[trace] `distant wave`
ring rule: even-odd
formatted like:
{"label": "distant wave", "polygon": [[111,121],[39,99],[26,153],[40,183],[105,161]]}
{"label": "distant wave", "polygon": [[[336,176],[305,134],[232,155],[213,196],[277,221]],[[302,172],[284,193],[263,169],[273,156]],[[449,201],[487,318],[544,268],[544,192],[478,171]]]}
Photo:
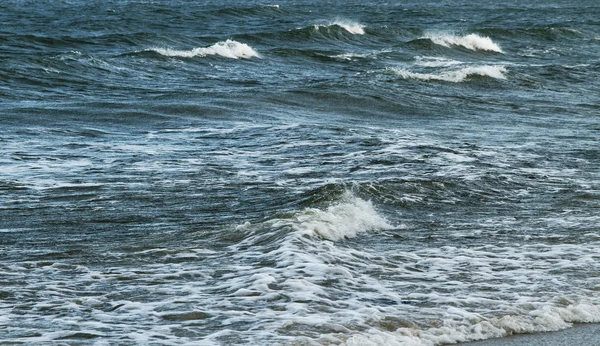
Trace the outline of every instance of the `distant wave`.
{"label": "distant wave", "polygon": [[432,80],[452,82],[457,83],[466,81],[470,76],[478,76],[489,77],[497,79],[506,79],[505,75],[506,71],[505,67],[494,65],[488,65],[484,66],[472,66],[451,70],[446,70],[439,73],[421,73],[413,72],[403,69],[391,69],[396,74],[407,79],[416,79],[426,81]]}
{"label": "distant wave", "polygon": [[274,4],[270,5],[264,5],[236,6],[217,9],[207,13],[220,17],[227,16],[235,18],[245,17],[252,16],[258,16],[268,14],[270,15],[275,14],[279,11],[280,7],[278,4]]}
{"label": "distant wave", "polygon": [[470,50],[477,51],[489,51],[501,53],[503,52],[501,48],[488,37],[483,37],[476,34],[471,34],[464,36],[459,36],[448,34],[431,34],[424,37],[432,41],[433,43],[447,47],[454,46],[461,46]]}
{"label": "distant wave", "polygon": [[315,29],[323,28],[327,28],[337,26],[342,28],[348,32],[355,35],[365,35],[364,27],[365,26],[355,22],[343,20],[337,20],[326,24],[322,24],[314,25]]}
{"label": "distant wave", "polygon": [[183,57],[187,58],[211,56],[216,55],[228,58],[237,59],[247,59],[255,57],[259,57],[259,54],[251,47],[249,45],[232,40],[227,40],[225,41],[219,42],[209,47],[199,48],[195,48],[191,50],[175,50],[167,48],[154,48],[150,50],[162,55],[170,57]]}

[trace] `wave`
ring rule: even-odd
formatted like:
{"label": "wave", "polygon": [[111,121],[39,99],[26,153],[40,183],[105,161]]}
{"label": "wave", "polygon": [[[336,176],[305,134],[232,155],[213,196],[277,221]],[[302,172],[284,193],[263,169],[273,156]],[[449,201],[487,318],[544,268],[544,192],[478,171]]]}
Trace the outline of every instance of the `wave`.
{"label": "wave", "polygon": [[216,55],[228,58],[237,59],[249,59],[255,57],[260,57],[260,55],[251,47],[247,44],[228,39],[228,40],[217,43],[209,47],[199,48],[195,48],[191,50],[175,50],[167,48],[154,48],[150,50],[162,55],[170,57],[182,57],[187,58],[212,56]]}
{"label": "wave", "polygon": [[[503,337],[515,334],[555,331],[572,327],[574,323],[600,323],[600,305],[595,297],[552,297],[539,299],[529,281],[554,271],[556,266],[551,259],[574,251],[573,246],[532,244],[517,248],[512,246],[466,247],[445,246],[391,248],[379,247],[362,239],[345,242],[336,241],[370,230],[404,229],[405,225],[393,226],[375,210],[370,202],[360,198],[337,184],[330,184],[309,192],[305,202],[312,207],[256,224],[246,223],[237,227],[241,241],[232,247],[232,263],[249,263],[218,282],[215,291],[225,292],[236,306],[253,307],[252,313],[241,317],[250,324],[258,318],[265,322],[266,337],[297,338],[298,332],[307,333],[307,339],[316,344],[370,345],[441,345]],[[594,252],[594,244],[563,265],[570,268]],[[482,274],[469,278],[473,262],[482,267]],[[548,253],[548,262],[533,254]],[[327,208],[313,208],[323,204]]]}
{"label": "wave", "polygon": [[317,29],[323,28],[340,27],[346,31],[352,34],[357,35],[365,35],[364,25],[355,22],[343,20],[336,20],[327,24],[318,24],[313,26]]}
{"label": "wave", "polygon": [[426,81],[434,80],[458,83],[468,80],[470,77],[475,76],[489,77],[497,79],[505,79],[506,68],[504,66],[490,65],[484,66],[472,66],[460,68],[461,69],[447,70],[436,74],[434,73],[423,73],[413,72],[403,69],[391,69],[395,74],[406,79],[414,79]]}
{"label": "wave", "polygon": [[460,46],[475,51],[489,51],[501,53],[503,52],[501,48],[488,37],[483,37],[476,34],[471,34],[464,36],[459,36],[448,34],[428,34],[424,38],[431,40],[433,43],[447,47],[456,46]]}
{"label": "wave", "polygon": [[302,236],[305,235],[322,238],[334,241],[343,239],[356,237],[359,233],[370,231],[387,230],[395,228],[382,216],[377,213],[371,201],[367,201],[355,196],[349,192],[345,192],[340,200],[330,205],[326,209],[312,208],[314,207],[307,208],[296,214],[290,219],[276,219],[271,221],[271,227],[278,229],[283,228],[288,228],[294,231],[298,235]]}

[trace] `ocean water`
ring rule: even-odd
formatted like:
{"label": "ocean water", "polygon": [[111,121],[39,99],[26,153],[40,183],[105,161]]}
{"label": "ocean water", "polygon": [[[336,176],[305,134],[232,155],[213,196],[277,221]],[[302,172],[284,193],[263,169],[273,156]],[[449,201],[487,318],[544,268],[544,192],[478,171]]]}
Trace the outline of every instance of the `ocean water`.
{"label": "ocean water", "polygon": [[473,1],[275,1],[5,0],[0,7],[0,343],[50,345],[437,345],[564,329],[576,323],[600,323],[600,3],[591,0]]}

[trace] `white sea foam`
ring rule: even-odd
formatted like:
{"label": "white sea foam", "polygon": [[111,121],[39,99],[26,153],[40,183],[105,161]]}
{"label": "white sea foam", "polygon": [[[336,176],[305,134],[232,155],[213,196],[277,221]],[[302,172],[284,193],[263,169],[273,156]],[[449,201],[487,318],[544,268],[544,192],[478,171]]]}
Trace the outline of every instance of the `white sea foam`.
{"label": "white sea foam", "polygon": [[[257,301],[279,304],[282,291],[289,302],[282,302],[277,312],[261,311],[261,320],[273,320],[279,330],[292,331],[296,328],[320,331],[320,336],[306,340],[316,344],[373,345],[439,345],[501,337],[517,333],[532,333],[558,330],[570,327],[574,323],[600,323],[600,307],[597,299],[583,296],[571,300],[550,295],[544,296],[538,292],[547,283],[552,287],[570,285],[556,276],[550,281],[546,276],[557,268],[554,259],[565,258],[565,254],[578,254],[563,260],[565,268],[595,265],[589,255],[595,253],[595,246],[562,245],[494,246],[477,248],[448,246],[416,249],[398,253],[394,250],[375,252],[371,249],[357,249],[338,242],[323,242],[313,235],[323,236],[315,229],[322,225],[330,229],[333,223],[342,228],[354,218],[345,216],[350,210],[361,215],[360,220],[368,228],[389,227],[389,223],[363,203],[369,203],[349,195],[325,209],[306,209],[290,218],[271,220],[259,226],[248,223],[238,227],[238,232],[255,232],[233,251],[240,262],[272,260],[274,264],[270,267],[244,268],[245,279],[235,274],[222,287],[226,290],[236,289],[235,297],[240,305],[255,306]],[[244,253],[241,249],[260,243],[272,235],[264,234],[264,227],[274,232],[292,229],[271,252],[252,251]],[[351,288],[352,292],[340,307],[338,297]],[[238,317],[237,322],[250,321],[257,316]],[[370,275],[374,267],[379,272],[376,278]],[[419,302],[431,302],[433,306],[424,306]],[[353,329],[353,325],[360,325],[362,330]],[[436,319],[432,325],[424,320]],[[408,321],[398,316],[408,316]]]}
{"label": "white sea foam", "polygon": [[478,50],[483,51],[491,51],[501,53],[503,52],[501,48],[488,37],[483,37],[476,34],[470,34],[463,36],[458,36],[450,34],[436,34],[428,34],[424,37],[429,39],[436,44],[448,47],[453,46],[461,46],[468,49],[476,51]]}
{"label": "white sea foam", "polygon": [[[19,255],[27,262],[11,261],[0,263],[0,274],[19,284],[8,288],[9,299],[0,300],[0,322],[6,324],[9,335],[27,335],[10,340],[27,343],[55,343],[81,330],[116,343],[198,344],[198,329],[213,331],[201,343],[279,344],[428,345],[499,337],[513,333],[547,331],[570,327],[571,323],[599,321],[598,239],[591,226],[599,224],[598,217],[566,212],[537,217],[534,226],[557,225],[587,232],[583,240],[560,244],[555,241],[536,244],[536,237],[552,239],[556,226],[524,240],[519,230],[529,231],[522,218],[497,215],[480,216],[471,224],[444,223],[432,228],[397,216],[407,224],[402,230],[376,232],[392,226],[377,204],[348,194],[325,205],[296,209],[263,221],[251,220],[234,229],[226,225],[214,231],[195,226],[171,236],[163,233],[147,238],[142,247],[131,249],[125,244],[103,251],[104,265],[86,269],[68,264],[74,260],[48,256],[34,246]],[[369,168],[370,178],[384,171],[392,184],[402,176],[402,205],[423,210],[424,222],[431,220],[431,192],[460,208],[462,196],[444,196],[454,182],[469,183],[467,178],[477,174],[473,167],[493,156],[495,165],[514,171],[514,160],[534,160],[539,156],[480,143],[478,149],[444,141],[432,135],[403,129],[385,129],[371,124],[367,133],[350,132],[352,141],[377,138],[379,145],[367,150],[361,146],[336,155],[331,148],[348,142],[309,138],[303,124],[275,126],[244,123],[227,127],[190,127],[153,131],[144,147],[129,139],[110,144],[85,140],[107,155],[91,160],[96,165],[118,165],[130,156],[152,155],[146,166],[155,171],[154,185],[194,177],[170,174],[169,170],[197,172],[209,162],[222,165],[210,189],[220,189],[219,177],[225,169],[245,174],[247,181],[265,180],[271,188],[273,181],[285,180],[286,191],[300,192],[316,183],[306,178],[299,185],[296,173],[301,173],[309,159],[302,153],[327,151],[342,169],[373,159],[407,158],[399,166],[375,165]],[[16,161],[10,176],[28,184],[43,180],[43,184],[64,186],[96,183],[75,181],[65,174],[86,173],[90,166],[75,159],[75,165],[48,160],[40,162]],[[242,139],[258,133],[297,136],[281,145],[277,140],[261,148],[196,147],[207,138]],[[438,173],[432,173],[434,187],[422,184],[417,176],[406,176],[406,161],[422,159],[418,147],[425,147],[428,161],[434,162]],[[567,171],[572,184],[580,178],[574,170],[556,171],[550,168],[527,169],[519,173],[563,177]],[[183,315],[211,315],[207,320],[168,320],[168,316]],[[118,188],[144,183],[135,175],[113,184]],[[204,249],[217,234],[228,235],[225,242]],[[509,239],[492,237],[495,231],[516,232]],[[160,151],[178,152],[178,158],[171,160],[160,156]],[[593,189],[597,180],[587,179],[580,190]],[[22,300],[22,292],[41,292],[33,299]],[[109,197],[102,207],[121,207]],[[16,247],[6,257],[12,258],[25,249]],[[32,321],[52,321],[52,325],[43,323],[28,325]],[[460,244],[463,235],[475,239]],[[142,228],[161,229],[147,222]],[[252,162],[258,156],[268,164]],[[534,146],[534,141],[513,145]],[[47,148],[44,142],[36,142],[36,147]],[[137,170],[135,163],[125,171]],[[41,163],[42,169],[28,169]],[[441,70],[457,67],[440,65]],[[25,309],[13,308],[21,303]]]}
{"label": "white sea foam", "polygon": [[391,332],[382,331],[373,329],[366,333],[353,335],[347,340],[346,345],[413,345],[417,346],[450,344],[495,338],[516,334],[556,331],[571,327],[573,323],[600,323],[600,309],[597,305],[582,303],[578,303],[562,307],[544,305],[524,315],[508,315],[488,319],[482,316],[457,308],[449,308],[447,314],[448,318],[444,320],[442,326],[424,329],[414,328],[399,328]]}
{"label": "white sea foam", "polygon": [[175,50],[167,48],[153,48],[151,50],[165,56],[174,57],[183,57],[187,58],[198,57],[203,57],[216,55],[228,58],[237,59],[247,59],[255,57],[259,57],[259,54],[251,47],[249,45],[232,40],[227,40],[225,41],[219,42],[209,47],[197,48],[190,50]]}
{"label": "white sea foam", "polygon": [[470,77],[475,75],[489,77],[497,79],[505,79],[506,68],[504,66],[494,65],[485,65],[483,66],[470,66],[457,69],[447,70],[437,73],[424,73],[412,72],[405,69],[401,69],[395,68],[391,70],[396,74],[407,79],[415,79],[427,81],[432,80],[444,81],[457,83],[466,81]]}

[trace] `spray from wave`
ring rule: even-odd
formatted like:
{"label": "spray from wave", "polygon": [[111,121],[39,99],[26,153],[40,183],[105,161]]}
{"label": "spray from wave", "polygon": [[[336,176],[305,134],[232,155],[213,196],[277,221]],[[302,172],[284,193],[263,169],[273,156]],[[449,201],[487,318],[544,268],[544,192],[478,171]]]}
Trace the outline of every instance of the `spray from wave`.
{"label": "spray from wave", "polygon": [[471,34],[464,36],[459,36],[448,34],[431,34],[424,37],[429,39],[436,44],[447,47],[454,46],[461,46],[470,50],[477,51],[489,51],[501,53],[503,52],[501,48],[488,37],[483,37],[476,34]]}
{"label": "spray from wave", "polygon": [[186,58],[199,57],[213,56],[215,55],[233,59],[249,59],[255,57],[259,57],[259,54],[251,47],[249,45],[232,40],[228,40],[219,42],[209,47],[197,48],[190,50],[176,50],[165,48],[154,48],[150,50],[162,55],[170,57],[182,57]]}
{"label": "spray from wave", "polygon": [[475,66],[465,67],[458,69],[450,70],[446,70],[439,73],[421,73],[413,72],[403,69],[390,69],[397,75],[406,79],[414,79],[426,81],[430,81],[432,80],[458,83],[466,81],[473,76],[477,76],[488,77],[498,79],[506,79],[505,74],[507,69],[503,66],[487,65],[485,66]]}

